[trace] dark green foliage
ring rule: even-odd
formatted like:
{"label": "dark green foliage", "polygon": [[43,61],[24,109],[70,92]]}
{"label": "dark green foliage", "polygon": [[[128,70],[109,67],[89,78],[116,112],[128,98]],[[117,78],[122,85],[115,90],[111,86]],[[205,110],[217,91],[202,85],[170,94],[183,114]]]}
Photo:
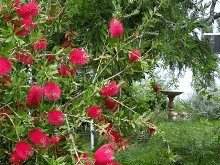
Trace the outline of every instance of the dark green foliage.
{"label": "dark green foliage", "polygon": [[[218,61],[218,57],[212,53],[211,43],[205,39],[199,39],[194,30],[197,27],[203,27],[205,29],[209,26],[203,23],[205,22],[198,22],[197,13],[192,16],[188,14],[190,10],[194,9],[195,5],[191,1],[185,0],[181,1],[177,0],[172,1],[168,0],[163,2],[158,14],[151,15],[153,10],[159,3],[159,1],[144,0],[138,1],[102,1],[98,0],[92,1],[88,0],[84,1],[79,0],[69,2],[67,7],[69,20],[72,20],[69,25],[77,34],[76,42],[78,47],[88,47],[94,57],[98,57],[101,55],[96,53],[106,42],[106,35],[108,35],[108,25],[111,18],[116,17],[121,19],[124,25],[125,30],[124,38],[136,32],[141,35],[143,26],[146,33],[142,39],[141,44],[141,48],[142,52],[149,56],[151,60],[159,59],[163,61],[164,65],[162,66],[181,71],[187,68],[193,71],[194,85],[200,87],[210,86],[212,81],[214,80],[214,72],[216,69]],[[126,65],[121,63],[116,63],[109,67],[113,67],[124,69],[121,65]],[[135,65],[133,68],[138,71],[148,71],[137,67],[141,65]],[[155,45],[154,49],[149,53],[145,53],[150,49],[152,45]],[[205,10],[203,5],[202,7],[197,9],[197,12]],[[137,47],[139,43],[134,41],[132,46]],[[136,79],[133,75],[133,80],[138,80],[142,76],[141,74]],[[124,75],[124,79],[128,79],[129,75]],[[149,65],[152,70],[155,67]],[[134,72],[135,76],[139,72]],[[107,77],[107,74],[102,76]]]}

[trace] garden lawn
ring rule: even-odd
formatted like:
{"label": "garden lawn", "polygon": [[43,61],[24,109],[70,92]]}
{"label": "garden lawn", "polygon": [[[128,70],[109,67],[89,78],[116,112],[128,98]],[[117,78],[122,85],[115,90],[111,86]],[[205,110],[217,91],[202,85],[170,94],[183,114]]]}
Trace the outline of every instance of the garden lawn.
{"label": "garden lawn", "polygon": [[125,151],[119,152],[116,155],[116,160],[120,162],[124,165],[161,165],[170,165],[211,165],[220,164],[220,121],[211,121],[207,120],[193,121],[168,121],[164,121],[156,124],[159,129],[157,133],[149,138],[148,140],[139,142],[137,140],[132,147]]}

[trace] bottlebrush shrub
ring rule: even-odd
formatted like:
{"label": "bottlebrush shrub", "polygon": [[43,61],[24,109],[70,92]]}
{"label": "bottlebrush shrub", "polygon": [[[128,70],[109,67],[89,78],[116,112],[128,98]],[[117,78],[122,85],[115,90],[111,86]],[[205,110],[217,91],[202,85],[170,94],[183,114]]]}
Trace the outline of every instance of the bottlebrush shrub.
{"label": "bottlebrush shrub", "polygon": [[13,164],[19,164],[23,162],[24,160],[24,159],[20,157],[17,153],[18,152],[13,152],[12,154],[11,152],[10,158],[10,162]]}
{"label": "bottlebrush shrub", "polygon": [[23,159],[28,159],[33,155],[34,151],[30,144],[28,142],[24,141],[21,141],[17,143],[15,147],[16,152],[18,155],[19,156]]}
{"label": "bottlebrush shrub", "polygon": [[61,66],[60,71],[59,69],[60,74],[64,77],[69,78],[69,75],[72,75],[78,71],[75,69],[70,69],[69,67],[65,66]]}
{"label": "bottlebrush shrub", "polygon": [[6,86],[9,82],[11,84],[12,83],[12,79],[9,77],[2,77],[2,81],[0,83],[1,86],[2,84],[3,88],[6,88]]}
{"label": "bottlebrush shrub", "polygon": [[54,101],[60,98],[61,91],[59,85],[53,82],[49,82],[45,85],[44,90],[45,96],[50,100]]}
{"label": "bottlebrush shrub", "polygon": [[0,76],[2,76],[8,74],[12,68],[12,64],[11,63],[8,59],[4,57],[0,57]]}
{"label": "bottlebrush shrub", "polygon": [[118,37],[123,35],[123,25],[121,21],[122,20],[120,20],[116,18],[112,18],[112,20],[110,22],[109,28],[109,32],[112,37]]}
{"label": "bottlebrush shrub", "polygon": [[[28,30],[24,29],[21,30],[17,32],[16,33],[17,36],[24,36],[28,34],[30,32]],[[15,31],[20,28],[22,27],[16,22],[13,22],[14,30]]]}
{"label": "bottlebrush shrub", "polygon": [[159,92],[159,88],[157,84],[156,83],[153,87],[154,92],[157,92],[155,93]]}
{"label": "bottlebrush shrub", "polygon": [[96,119],[100,118],[102,114],[102,110],[100,106],[92,106],[88,108],[88,116],[92,118]]}
{"label": "bottlebrush shrub", "polygon": [[60,138],[56,136],[52,136],[50,139],[50,143],[55,144],[53,145],[57,145],[59,142],[59,140]]}
{"label": "bottlebrush shrub", "polygon": [[32,64],[34,60],[34,57],[26,52],[20,53],[21,52],[15,54],[15,58],[20,61],[27,65],[30,64]]}
{"label": "bottlebrush shrub", "polygon": [[87,63],[88,63],[89,59],[87,55],[85,54],[87,53],[82,50],[75,49],[77,50],[72,50],[70,54],[70,58],[69,60],[70,62],[75,64],[78,65],[83,65]]}
{"label": "bottlebrush shrub", "polygon": [[141,55],[141,51],[136,49],[133,49],[129,54],[129,58],[131,62],[135,62],[139,60]]}
{"label": "bottlebrush shrub", "polygon": [[115,96],[113,95],[118,94],[119,90],[119,88],[116,83],[116,81],[113,81],[111,82],[104,87],[101,88],[100,92],[103,96],[108,97]]}
{"label": "bottlebrush shrub", "polygon": [[35,129],[31,131],[30,130],[29,137],[29,138],[32,142],[34,144],[37,146],[49,146],[50,144],[50,140],[47,136],[47,135],[43,133],[40,129]]}
{"label": "bottlebrush shrub", "polygon": [[43,88],[41,86],[37,85],[33,85],[31,88],[27,97],[27,104],[32,106],[36,106],[39,105],[43,94]]}
{"label": "bottlebrush shrub", "polygon": [[119,109],[118,108],[117,102],[114,101],[110,99],[106,99],[105,104],[106,109],[111,110],[109,111],[115,112]]}
{"label": "bottlebrush shrub", "polygon": [[46,58],[48,61],[53,61],[54,60],[54,56],[52,55],[47,55]]}
{"label": "bottlebrush shrub", "polygon": [[113,162],[114,150],[110,145],[105,145],[101,147],[95,152],[94,158],[96,163],[99,164],[106,164],[111,163]]}
{"label": "bottlebrush shrub", "polygon": [[82,162],[80,163],[84,163],[86,165],[90,165],[93,163],[89,162],[88,163],[89,155],[90,154],[84,153],[78,153],[78,157],[75,158],[76,162],[76,164]]}
{"label": "bottlebrush shrub", "polygon": [[64,118],[63,120],[64,115],[63,112],[57,110],[53,110],[49,112],[48,115],[48,121],[52,124],[56,125],[60,125],[64,124]]}
{"label": "bottlebrush shrub", "polygon": [[47,45],[47,43],[46,39],[41,39],[43,40],[37,41],[33,44],[33,50],[35,51],[42,50],[46,49]]}
{"label": "bottlebrush shrub", "polygon": [[40,13],[40,9],[38,8],[38,4],[35,2],[33,1],[19,8],[19,10],[17,12],[18,16],[19,16],[25,19],[29,19],[35,16]]}
{"label": "bottlebrush shrub", "polygon": [[[124,30],[128,27],[123,27],[122,21],[116,18],[110,19],[111,14],[100,23],[102,31],[99,26],[94,26],[101,37],[103,41],[99,40],[85,45],[83,40],[86,40],[86,36],[95,34],[90,34],[90,30],[81,29],[75,29],[75,25],[70,25],[71,20],[66,20],[69,14],[66,10],[62,10],[63,4],[57,4],[56,1],[51,1],[51,5],[37,1],[29,1],[31,2],[17,0],[13,1],[2,1],[3,8],[0,14],[1,21],[0,22],[0,88],[0,130],[4,130],[0,135],[0,162],[6,165],[9,161],[13,164],[20,164],[24,162],[26,164],[73,164],[80,159],[86,164],[120,164],[113,161],[114,151],[122,148],[122,145],[126,146],[126,140],[130,133],[142,127],[146,129],[148,124],[148,114],[146,108],[146,113],[140,114],[136,112],[137,104],[132,104],[125,99],[130,99],[124,89],[128,87],[130,81],[143,75],[144,70],[140,69],[147,66],[148,70],[153,67],[156,63],[148,63],[150,59],[143,65],[137,66],[128,60],[128,51],[135,47],[140,47],[141,50],[147,51],[146,47],[142,48],[140,41],[142,29]],[[83,132],[77,131],[83,129],[89,125],[92,120],[94,123],[94,131],[100,132],[99,136],[95,136],[100,143],[108,143],[97,150],[90,151],[94,157],[90,157],[86,154],[79,154],[89,152],[83,146],[83,144],[89,142],[88,138],[83,136]],[[53,13],[54,19],[47,22],[47,18]],[[137,31],[140,35],[137,38],[133,37],[133,33]],[[84,36],[79,36],[81,30],[85,32]],[[54,11],[57,11],[57,15],[54,15]],[[147,43],[153,43],[150,39]],[[119,14],[121,18],[127,19]],[[146,46],[151,48],[151,44]],[[76,157],[78,151],[79,158]],[[95,148],[99,147],[97,143]]]}
{"label": "bottlebrush shrub", "polygon": [[34,30],[35,26],[33,20],[31,19],[25,19],[21,21],[21,24],[24,25],[24,29],[27,30]]}

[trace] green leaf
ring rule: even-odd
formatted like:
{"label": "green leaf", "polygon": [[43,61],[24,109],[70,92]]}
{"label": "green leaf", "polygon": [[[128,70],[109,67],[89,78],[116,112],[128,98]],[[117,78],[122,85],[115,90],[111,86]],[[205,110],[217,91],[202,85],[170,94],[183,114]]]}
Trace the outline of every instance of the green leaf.
{"label": "green leaf", "polygon": [[7,38],[5,42],[7,43],[12,41],[14,37],[13,35],[11,36],[8,38]]}

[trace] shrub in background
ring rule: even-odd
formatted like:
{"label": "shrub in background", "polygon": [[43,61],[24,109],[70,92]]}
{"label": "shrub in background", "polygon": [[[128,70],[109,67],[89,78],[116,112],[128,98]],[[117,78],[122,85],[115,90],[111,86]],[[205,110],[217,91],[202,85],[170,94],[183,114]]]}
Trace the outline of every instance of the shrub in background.
{"label": "shrub in background", "polygon": [[194,119],[201,119],[199,118],[208,119],[213,119],[215,120],[220,118],[220,102],[214,98],[218,98],[218,94],[216,92],[215,95],[211,100],[209,97],[210,96],[205,96],[201,94],[197,93],[194,93],[189,99],[184,101],[182,100],[176,100],[174,104],[176,113],[177,112],[186,112],[190,114],[191,114]]}
{"label": "shrub in background", "polygon": [[[164,95],[154,90],[155,86],[158,86],[159,90],[166,90],[167,88],[167,87],[161,80],[157,78],[156,80],[153,78],[146,80],[143,79],[142,81],[134,82],[132,86],[128,88],[131,96],[131,100],[129,101],[133,101],[136,106],[139,113],[148,112],[155,112],[166,111],[168,107],[168,100],[167,96]],[[156,81],[157,83],[154,82]]]}

